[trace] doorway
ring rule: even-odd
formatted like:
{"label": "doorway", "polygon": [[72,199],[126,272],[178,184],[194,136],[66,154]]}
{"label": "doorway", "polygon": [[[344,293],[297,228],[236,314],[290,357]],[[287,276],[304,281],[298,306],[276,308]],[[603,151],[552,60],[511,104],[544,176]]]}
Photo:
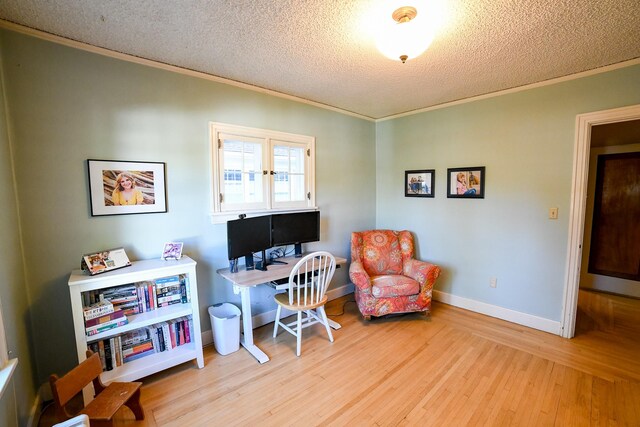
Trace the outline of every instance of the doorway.
{"label": "doorway", "polygon": [[605,125],[636,120],[640,120],[640,105],[578,115],[576,119],[576,138],[574,148],[573,176],[570,211],[568,253],[564,302],[562,321],[562,336],[566,338],[572,338],[575,334],[576,319],[583,252],[584,234],[588,188],[589,166],[592,132],[595,126]]}

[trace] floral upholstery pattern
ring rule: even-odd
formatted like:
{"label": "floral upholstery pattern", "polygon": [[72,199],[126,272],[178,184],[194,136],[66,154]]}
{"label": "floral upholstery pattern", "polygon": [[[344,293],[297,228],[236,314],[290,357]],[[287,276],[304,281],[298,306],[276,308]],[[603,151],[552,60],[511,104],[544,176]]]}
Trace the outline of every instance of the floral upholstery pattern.
{"label": "floral upholstery pattern", "polygon": [[379,316],[393,313],[420,312],[430,312],[433,285],[440,274],[440,268],[433,264],[414,259],[414,242],[412,234],[408,231],[378,230],[370,230],[361,232],[353,232],[351,238],[351,263],[349,271],[350,279],[354,283],[356,301],[360,311],[364,317]]}

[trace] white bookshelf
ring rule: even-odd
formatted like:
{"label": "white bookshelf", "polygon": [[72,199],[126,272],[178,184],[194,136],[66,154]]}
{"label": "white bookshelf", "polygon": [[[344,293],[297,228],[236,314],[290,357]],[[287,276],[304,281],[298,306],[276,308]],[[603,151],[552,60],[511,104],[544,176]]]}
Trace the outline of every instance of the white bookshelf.
{"label": "white bookshelf", "polygon": [[[68,282],[70,294],[77,354],[79,363],[86,359],[87,344],[119,335],[140,328],[186,316],[192,316],[193,329],[191,333],[191,342],[177,347],[171,350],[153,354],[132,361],[104,372],[101,377],[103,382],[120,381],[132,381],[188,361],[196,360],[198,368],[204,368],[200,326],[196,271],[195,272],[196,261],[184,256],[179,260],[148,260],[132,262],[132,266],[93,276],[81,270],[72,271]],[[127,316],[128,324],[91,336],[86,336],[83,312],[83,293],[90,291],[157,279],[176,275],[186,275],[190,301],[186,303],[176,304],[134,315]],[[92,399],[93,391],[91,386],[82,391],[86,404]]]}

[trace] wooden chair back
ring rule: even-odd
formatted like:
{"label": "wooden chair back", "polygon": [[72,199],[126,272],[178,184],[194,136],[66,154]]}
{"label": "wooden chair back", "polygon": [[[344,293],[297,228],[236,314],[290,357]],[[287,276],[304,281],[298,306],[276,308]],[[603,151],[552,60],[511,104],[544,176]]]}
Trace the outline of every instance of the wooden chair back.
{"label": "wooden chair back", "polygon": [[50,376],[50,383],[54,400],[59,411],[63,410],[66,416],[70,416],[64,408],[69,401],[75,396],[82,391],[83,388],[98,378],[102,372],[102,365],[98,354],[94,353],[84,361],[61,378],[54,374]]}
{"label": "wooden chair back", "polygon": [[324,251],[319,251],[307,255],[300,260],[294,267],[291,272],[289,278],[289,306],[295,305],[302,309],[306,307],[313,308],[321,304],[336,268],[336,261],[334,257],[331,253]]}

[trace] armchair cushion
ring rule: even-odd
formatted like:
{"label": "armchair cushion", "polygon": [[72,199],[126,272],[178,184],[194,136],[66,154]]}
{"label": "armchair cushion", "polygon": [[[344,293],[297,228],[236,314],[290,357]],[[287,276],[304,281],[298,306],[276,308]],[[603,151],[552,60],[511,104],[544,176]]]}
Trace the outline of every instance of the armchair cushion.
{"label": "armchair cushion", "polygon": [[371,278],[372,290],[372,295],[377,298],[386,297],[391,297],[406,296],[418,294],[420,287],[419,283],[415,280],[409,277],[400,275],[382,275],[380,276],[375,276]]}

